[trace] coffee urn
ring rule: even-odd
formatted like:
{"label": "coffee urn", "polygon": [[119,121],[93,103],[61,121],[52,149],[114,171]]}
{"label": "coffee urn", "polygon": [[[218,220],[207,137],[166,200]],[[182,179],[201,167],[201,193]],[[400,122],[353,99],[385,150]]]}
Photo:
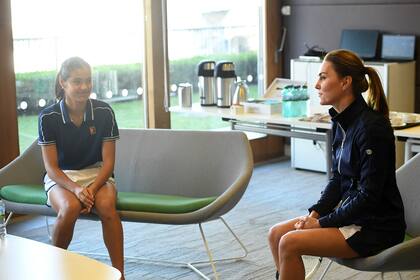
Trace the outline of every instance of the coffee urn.
{"label": "coffee urn", "polygon": [[232,100],[235,89],[236,74],[235,73],[235,67],[233,62],[222,61],[217,63],[215,72],[216,80],[217,104],[218,107],[227,108],[232,105]]}
{"label": "coffee urn", "polygon": [[215,80],[214,75],[215,61],[201,61],[198,65],[198,83],[200,102],[201,106],[212,106],[216,105],[216,99]]}

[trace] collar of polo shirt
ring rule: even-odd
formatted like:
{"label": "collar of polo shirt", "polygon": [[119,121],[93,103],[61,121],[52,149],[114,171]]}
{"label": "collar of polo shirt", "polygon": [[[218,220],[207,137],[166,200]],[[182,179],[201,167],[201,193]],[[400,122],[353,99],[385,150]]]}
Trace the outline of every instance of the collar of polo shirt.
{"label": "collar of polo shirt", "polygon": [[[84,115],[83,121],[86,122],[93,121],[94,119],[93,107],[91,99],[88,99],[85,110]],[[60,107],[62,118],[64,124],[70,123],[71,121],[70,114],[69,116],[68,110],[65,104],[65,100],[64,97],[61,101],[60,99]]]}

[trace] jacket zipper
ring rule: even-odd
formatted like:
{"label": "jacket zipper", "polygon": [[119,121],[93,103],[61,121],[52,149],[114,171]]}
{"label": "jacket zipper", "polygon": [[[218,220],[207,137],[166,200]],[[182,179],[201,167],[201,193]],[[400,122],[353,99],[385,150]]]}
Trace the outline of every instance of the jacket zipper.
{"label": "jacket zipper", "polygon": [[342,131],[343,135],[343,139],[341,143],[341,147],[339,157],[338,167],[338,171],[341,175],[341,160],[343,151],[344,143],[346,138],[346,134],[344,130],[340,124],[338,122],[338,125]]}

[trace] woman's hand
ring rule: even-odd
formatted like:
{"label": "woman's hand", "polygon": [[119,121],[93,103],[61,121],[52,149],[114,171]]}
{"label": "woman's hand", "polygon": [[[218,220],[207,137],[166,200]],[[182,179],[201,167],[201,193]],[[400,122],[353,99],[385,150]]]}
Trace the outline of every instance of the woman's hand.
{"label": "woman's hand", "polygon": [[310,216],[303,216],[299,218],[299,219],[295,224],[294,226],[296,230],[303,229],[309,229],[316,228],[320,228],[320,225],[318,219]]}
{"label": "woman's hand", "polygon": [[84,207],[81,212],[82,214],[90,212],[94,204],[94,198],[90,191],[86,188],[83,188],[79,186],[74,192],[76,196],[82,204]]}
{"label": "woman's hand", "polygon": [[94,185],[94,183],[91,184],[86,188],[92,196],[93,198],[94,201],[95,199],[96,193],[98,192],[99,188]]}

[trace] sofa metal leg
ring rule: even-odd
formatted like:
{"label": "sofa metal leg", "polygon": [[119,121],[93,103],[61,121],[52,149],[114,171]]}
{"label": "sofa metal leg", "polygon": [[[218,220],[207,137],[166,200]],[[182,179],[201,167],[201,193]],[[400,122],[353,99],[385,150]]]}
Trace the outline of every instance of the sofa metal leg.
{"label": "sofa metal leg", "polygon": [[[164,260],[145,258],[130,256],[124,256],[125,260],[128,260],[140,262],[151,263],[157,265],[167,266],[182,267],[188,268],[199,275],[202,279],[211,280],[207,276],[200,271],[196,266],[200,265],[209,264],[211,265],[216,280],[220,279],[219,278],[215,264],[217,262],[236,261],[244,258],[248,255],[248,251],[237,235],[233,231],[222,217],[219,218],[233,236],[243,250],[243,255],[236,257],[223,258],[217,259],[213,259],[213,257],[204,234],[201,223],[199,225],[201,234],[209,259],[210,260],[203,260],[188,262],[180,262]],[[109,258],[108,254],[83,252],[76,251],[80,254],[94,257]]]}
{"label": "sofa metal leg", "polygon": [[[239,238],[229,226],[225,220],[221,217],[219,217],[219,218],[235,239],[243,250],[243,255],[242,255],[238,257],[223,258],[219,259],[214,259],[213,262],[218,262],[235,261],[240,260],[246,257],[248,254],[249,253],[247,249],[244,244],[243,244]],[[207,264],[210,262],[206,260],[204,261],[200,261],[190,262],[193,264]]]}
{"label": "sofa metal leg", "polygon": [[6,218],[4,222],[4,226],[7,226],[10,220],[13,215],[13,212],[9,212],[9,214],[7,218]]}
{"label": "sofa metal leg", "polygon": [[49,217],[50,216],[45,216],[46,226],[46,228],[48,236],[50,242],[52,241],[52,237],[50,229],[49,220],[48,221]]}

